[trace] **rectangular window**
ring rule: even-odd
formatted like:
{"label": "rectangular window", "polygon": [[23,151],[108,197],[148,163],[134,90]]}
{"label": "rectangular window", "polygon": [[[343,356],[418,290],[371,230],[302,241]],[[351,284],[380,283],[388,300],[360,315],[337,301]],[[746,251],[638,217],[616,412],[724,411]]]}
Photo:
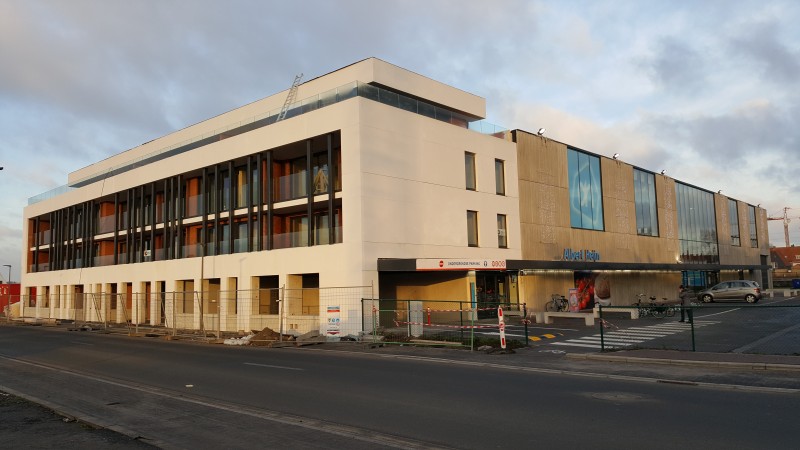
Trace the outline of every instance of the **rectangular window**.
{"label": "rectangular window", "polygon": [[247,166],[242,166],[235,169],[235,177],[236,181],[235,188],[235,208],[243,208],[247,206],[246,202],[247,198],[248,181],[247,176]]}
{"label": "rectangular window", "polygon": [[475,154],[467,152],[465,152],[465,165],[466,187],[467,190],[476,190],[476,175],[475,158]]}
{"label": "rectangular window", "polygon": [[468,246],[473,247],[478,247],[478,213],[474,211],[467,210],[467,224],[468,242]]}
{"label": "rectangular window", "polygon": [[740,232],[738,216],[738,208],[736,200],[729,199],[729,221],[730,229],[731,245],[736,246],[741,246],[740,236]]}
{"label": "rectangular window", "polygon": [[694,264],[719,264],[719,252],[717,242],[717,230],[715,217],[714,194],[677,182],[675,183],[678,221],[678,235],[681,254],[680,258],[683,263]]}
{"label": "rectangular window", "polygon": [[498,214],[497,216],[498,238],[498,248],[508,248],[507,231],[507,224],[506,215]]}
{"label": "rectangular window", "polygon": [[748,217],[750,236],[750,245],[754,248],[758,247],[757,230],[756,226],[756,222],[755,207],[748,205]]}
{"label": "rectangular window", "polygon": [[636,169],[633,170],[637,235],[654,236],[658,236],[658,224],[657,209],[654,174]]}
{"label": "rectangular window", "polygon": [[505,195],[505,186],[504,165],[504,161],[496,159],[495,162],[496,191],[496,194],[501,195]]}
{"label": "rectangular window", "polygon": [[604,231],[602,196],[602,190],[599,158],[573,149],[568,149],[568,174],[571,227],[579,228]]}

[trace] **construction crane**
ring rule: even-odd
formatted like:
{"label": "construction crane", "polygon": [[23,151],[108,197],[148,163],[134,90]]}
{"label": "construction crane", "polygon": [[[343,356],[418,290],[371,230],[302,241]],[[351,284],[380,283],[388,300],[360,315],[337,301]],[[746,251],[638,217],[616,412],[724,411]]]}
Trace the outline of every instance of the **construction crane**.
{"label": "construction crane", "polygon": [[299,75],[296,75],[286,98],[283,106],[281,110],[276,119],[276,122],[280,121],[284,119],[291,105],[294,101],[297,93],[298,87],[303,76],[301,72]]}
{"label": "construction crane", "polygon": [[790,247],[789,232],[789,224],[791,220],[788,216],[788,210],[793,209],[789,207],[783,207],[783,216],[768,216],[767,219],[768,221],[777,220],[783,220],[784,229],[785,243],[786,247]]}

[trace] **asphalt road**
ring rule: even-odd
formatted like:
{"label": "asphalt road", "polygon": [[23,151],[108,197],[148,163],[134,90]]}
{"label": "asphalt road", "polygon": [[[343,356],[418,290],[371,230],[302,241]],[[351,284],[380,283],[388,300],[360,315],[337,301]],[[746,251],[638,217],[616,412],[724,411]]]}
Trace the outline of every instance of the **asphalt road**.
{"label": "asphalt road", "polygon": [[[721,302],[701,305],[693,308],[694,326],[679,322],[680,313],[673,317],[656,318],[648,317],[632,320],[626,315],[611,312],[613,308],[605,308],[604,319],[608,322],[603,334],[604,349],[640,348],[708,352],[726,352],[775,355],[800,355],[800,298],[778,298],[764,298],[756,305],[750,305],[744,302]],[[581,320],[556,318],[553,325],[532,324],[529,328],[529,334],[558,333],[559,337],[539,343],[553,349],[574,352],[597,352],[601,347],[601,338],[599,324],[593,327],[586,327]],[[512,326],[506,328],[519,331]]]}
{"label": "asphalt road", "polygon": [[433,359],[307,349],[273,349],[203,345],[130,338],[40,328],[0,327],[0,388],[48,400],[55,409],[68,407],[142,440],[166,448],[212,447],[349,448],[529,448],[535,446],[609,448],[796,448],[795,418],[800,402],[798,391],[764,391],[692,386],[621,376],[592,375],[531,369],[494,359],[491,364],[474,360],[455,362]]}

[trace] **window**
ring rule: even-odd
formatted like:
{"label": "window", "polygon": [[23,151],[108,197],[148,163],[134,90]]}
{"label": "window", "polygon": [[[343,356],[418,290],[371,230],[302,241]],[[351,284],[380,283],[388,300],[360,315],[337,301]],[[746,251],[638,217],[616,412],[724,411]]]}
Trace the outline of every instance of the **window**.
{"label": "window", "polygon": [[682,263],[693,264],[719,264],[719,254],[717,240],[714,200],[713,194],[681,183],[676,183],[676,197],[678,217],[678,236],[680,244],[681,257]]}
{"label": "window", "polygon": [[658,224],[657,209],[654,174],[635,169],[633,171],[637,233],[637,234],[647,236],[658,236]]}
{"label": "window", "polygon": [[573,149],[568,149],[568,173],[571,227],[595,230],[604,230],[603,216],[602,193],[599,158]]}
{"label": "window", "polygon": [[740,232],[738,216],[738,208],[736,200],[729,199],[729,221],[730,229],[731,245],[736,246],[741,246],[740,237]]}
{"label": "window", "polygon": [[247,206],[247,191],[248,187],[247,170],[247,166],[242,166],[235,169],[236,186],[235,193],[235,208],[243,208]]}
{"label": "window", "polygon": [[750,245],[754,248],[758,247],[757,230],[756,225],[755,210],[755,206],[748,206],[748,217],[750,236]]}
{"label": "window", "polygon": [[498,238],[498,248],[508,248],[507,233],[507,226],[506,215],[498,214],[497,216]]}
{"label": "window", "polygon": [[467,152],[465,152],[465,167],[466,185],[466,189],[471,190],[476,190],[476,177],[475,158],[475,154]]}
{"label": "window", "polygon": [[496,194],[501,195],[505,195],[505,186],[504,165],[504,161],[496,159],[495,162],[495,167],[496,189]]}
{"label": "window", "polygon": [[467,224],[468,242],[468,246],[473,247],[478,247],[478,213],[475,211],[471,211],[467,210]]}

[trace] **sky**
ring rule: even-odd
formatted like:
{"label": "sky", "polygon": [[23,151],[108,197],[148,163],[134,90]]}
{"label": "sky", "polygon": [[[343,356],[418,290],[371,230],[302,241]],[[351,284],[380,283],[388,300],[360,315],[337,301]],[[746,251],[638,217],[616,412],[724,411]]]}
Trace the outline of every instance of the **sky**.
{"label": "sky", "polygon": [[[18,282],[22,248],[23,209],[29,198],[65,184],[70,172],[184,127],[287,89],[299,72],[309,79],[373,56],[487,99],[487,121],[512,129],[534,131],[543,126],[549,137],[607,157],[619,152],[622,161],[653,171],[665,170],[669,176],[766,209],[769,216],[783,216],[783,207],[789,207],[791,243],[800,245],[800,31],[800,2],[762,0],[642,1],[312,0],[294,1],[250,0],[0,0],[0,167],[0,264],[12,264],[12,280]],[[784,246],[783,222],[769,221],[770,244]],[[8,278],[7,268],[0,266],[0,280]]]}

